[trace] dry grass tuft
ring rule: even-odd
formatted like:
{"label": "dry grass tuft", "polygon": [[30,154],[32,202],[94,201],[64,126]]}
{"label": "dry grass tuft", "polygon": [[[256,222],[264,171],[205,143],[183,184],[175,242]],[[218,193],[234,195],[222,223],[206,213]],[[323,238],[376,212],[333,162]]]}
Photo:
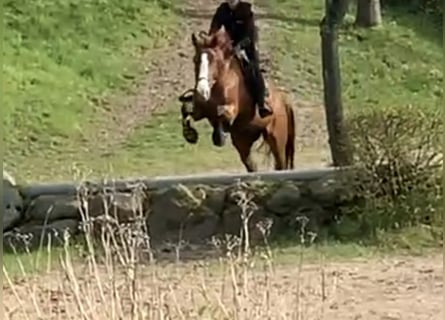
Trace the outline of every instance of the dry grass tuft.
{"label": "dry grass tuft", "polygon": [[[242,213],[243,226],[239,236],[229,236],[212,239],[212,245],[219,258],[212,261],[183,262],[181,249],[187,247],[184,243],[174,244],[175,264],[165,263],[160,257],[160,251],[151,247],[143,210],[135,211],[132,221],[124,225],[118,223],[111,212],[93,219],[89,217],[88,210],[83,213],[82,229],[84,237],[81,245],[67,233],[63,234],[65,245],[59,255],[48,245],[44,271],[37,276],[28,273],[17,255],[21,281],[17,281],[3,265],[3,273],[7,283],[5,289],[16,299],[16,307],[6,306],[5,319],[23,318],[28,319],[128,319],[307,319],[301,300],[303,285],[301,281],[302,255],[300,259],[298,277],[292,280],[292,285],[288,287],[281,277],[275,282],[274,259],[266,241],[271,224],[263,222],[257,226],[267,246],[252,251],[249,242],[249,220],[256,206],[248,192],[241,185],[233,191]],[[317,312],[322,312],[329,291],[335,291],[335,286],[326,284],[325,273],[322,268],[320,274],[319,303]],[[141,189],[135,188],[135,197],[140,193]],[[60,263],[53,263],[55,254]],[[197,200],[190,197],[185,203]],[[41,258],[37,257],[38,263],[42,264]]]}
{"label": "dry grass tuft", "polygon": [[[3,264],[5,319],[82,319],[86,320],[119,319],[281,319],[307,320],[312,319],[378,319],[396,317],[395,310],[402,310],[404,320],[427,319],[440,314],[442,306],[439,291],[441,291],[441,261],[436,257],[420,260],[410,259],[382,261],[367,260],[363,262],[329,263],[320,258],[317,264],[308,264],[304,249],[296,251],[290,264],[285,264],[266,243],[271,224],[262,220],[256,227],[264,238],[264,246],[252,248],[249,241],[251,211],[255,209],[249,190],[240,184],[233,192],[241,209],[241,217],[244,223],[239,236],[229,236],[212,239],[211,245],[217,258],[196,259],[202,250],[182,241],[162,247],[152,246],[147,230],[142,210],[135,210],[132,221],[124,225],[116,223],[110,212],[93,220],[85,210],[82,228],[84,236],[81,242],[64,233],[65,245],[59,251],[49,246],[40,250],[34,258],[40,273],[29,271],[21,255],[15,255],[19,273]],[[314,235],[301,237],[302,244],[307,245]],[[200,201],[195,197],[184,203]],[[140,191],[136,187],[134,191],[136,199]],[[305,221],[299,223],[304,232]],[[173,257],[173,262],[164,259]]]}

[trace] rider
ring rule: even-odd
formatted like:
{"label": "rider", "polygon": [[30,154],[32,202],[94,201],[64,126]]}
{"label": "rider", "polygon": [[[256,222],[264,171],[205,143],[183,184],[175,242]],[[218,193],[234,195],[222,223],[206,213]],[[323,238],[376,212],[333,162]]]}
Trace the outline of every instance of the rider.
{"label": "rider", "polygon": [[253,82],[254,87],[251,91],[255,101],[257,104],[260,117],[264,117],[272,114],[272,110],[265,102],[268,93],[262,73],[259,66],[259,57],[257,45],[258,41],[258,36],[251,4],[240,0],[226,0],[218,7],[212,19],[210,27],[209,34],[217,31],[223,25],[231,38],[237,51],[244,50],[247,57],[251,73],[250,77]]}

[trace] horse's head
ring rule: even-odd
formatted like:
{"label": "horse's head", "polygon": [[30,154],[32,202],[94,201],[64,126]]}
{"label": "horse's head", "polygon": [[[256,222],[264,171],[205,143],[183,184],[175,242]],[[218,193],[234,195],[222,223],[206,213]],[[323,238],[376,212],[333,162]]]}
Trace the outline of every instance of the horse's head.
{"label": "horse's head", "polygon": [[193,59],[195,76],[195,88],[197,93],[207,102],[210,98],[210,93],[213,83],[217,81],[228,64],[233,51],[231,40],[224,27],[221,27],[218,31],[210,35],[200,32],[197,36],[194,32],[192,35],[192,43],[195,49],[195,54]]}

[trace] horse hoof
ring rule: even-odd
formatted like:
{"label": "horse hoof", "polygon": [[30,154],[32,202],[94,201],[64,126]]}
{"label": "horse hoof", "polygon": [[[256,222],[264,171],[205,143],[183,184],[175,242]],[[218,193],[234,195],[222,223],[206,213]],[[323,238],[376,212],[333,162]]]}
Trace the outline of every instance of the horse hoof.
{"label": "horse hoof", "polygon": [[223,132],[216,130],[214,130],[212,134],[212,141],[214,145],[218,147],[222,147],[225,145],[226,139],[226,134],[223,133]]}
{"label": "horse hoof", "polygon": [[188,127],[184,127],[183,130],[183,136],[186,141],[191,144],[195,144],[198,142],[199,136],[197,130],[193,128]]}

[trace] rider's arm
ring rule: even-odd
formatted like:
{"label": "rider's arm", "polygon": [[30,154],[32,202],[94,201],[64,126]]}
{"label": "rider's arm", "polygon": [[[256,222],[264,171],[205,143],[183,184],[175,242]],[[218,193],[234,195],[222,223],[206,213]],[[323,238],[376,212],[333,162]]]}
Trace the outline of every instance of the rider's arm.
{"label": "rider's arm", "polygon": [[246,3],[246,8],[245,12],[246,16],[247,34],[248,38],[252,41],[251,46],[251,51],[252,49],[254,55],[254,59],[258,61],[259,57],[258,48],[258,30],[255,21],[255,17],[252,8],[251,4]]}
{"label": "rider's arm", "polygon": [[247,3],[246,2],[245,16],[247,28],[247,33],[250,40],[254,42],[253,43],[256,47],[256,45],[258,41],[258,33],[257,28],[255,22],[255,17],[252,8],[251,4]]}
{"label": "rider's arm", "polygon": [[215,13],[212,18],[208,34],[211,34],[217,31],[218,31],[222,24],[223,7],[221,4],[217,9]]}

